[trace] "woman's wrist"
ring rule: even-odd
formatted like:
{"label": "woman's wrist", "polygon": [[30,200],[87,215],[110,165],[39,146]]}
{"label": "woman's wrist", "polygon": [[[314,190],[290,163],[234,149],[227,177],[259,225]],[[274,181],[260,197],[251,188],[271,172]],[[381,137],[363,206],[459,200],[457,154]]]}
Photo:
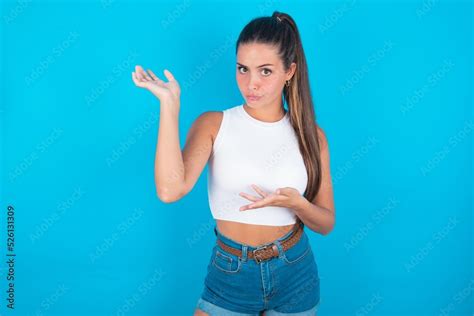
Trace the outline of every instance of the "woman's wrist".
{"label": "woman's wrist", "polygon": [[163,110],[166,113],[172,113],[176,115],[179,115],[180,105],[180,101],[178,100],[166,99],[162,99],[164,100],[160,100],[160,109],[163,114]]}
{"label": "woman's wrist", "polygon": [[296,214],[298,214],[302,212],[302,210],[304,210],[309,202],[303,195],[299,195],[293,203],[293,209]]}

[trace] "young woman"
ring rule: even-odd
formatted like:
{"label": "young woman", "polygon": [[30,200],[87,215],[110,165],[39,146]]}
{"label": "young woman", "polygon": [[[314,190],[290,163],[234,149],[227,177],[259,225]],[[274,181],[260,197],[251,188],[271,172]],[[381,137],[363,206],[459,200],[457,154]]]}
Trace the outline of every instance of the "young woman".
{"label": "young woman", "polygon": [[207,269],[204,289],[198,301],[195,315],[315,315],[320,301],[320,280],[314,254],[304,227],[326,236],[333,228],[336,221],[330,172],[328,143],[323,130],[316,124],[305,56],[298,29],[293,19],[287,14],[275,11],[272,16],[253,19],[243,29],[236,43],[236,80],[245,102],[222,111],[209,111],[200,115],[190,128],[183,151],[181,153],[178,130],[178,121],[180,106],[180,90],[178,82],[168,70],[163,71],[169,82],[162,81],[150,70],[137,66],[132,75],[135,84],[152,92],[160,101],[160,116],[155,168],[157,194],[161,200],[168,203],[178,200],[190,192],[205,166],[209,161],[208,194],[211,211],[216,223],[214,230],[216,241]]}

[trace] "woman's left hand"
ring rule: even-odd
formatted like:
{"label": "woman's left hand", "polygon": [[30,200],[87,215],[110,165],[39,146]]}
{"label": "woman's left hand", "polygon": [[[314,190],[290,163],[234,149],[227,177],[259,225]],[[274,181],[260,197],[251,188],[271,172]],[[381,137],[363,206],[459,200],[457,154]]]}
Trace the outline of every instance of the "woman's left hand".
{"label": "woman's left hand", "polygon": [[252,188],[261,196],[259,197],[253,196],[249,194],[243,192],[239,193],[239,195],[249,200],[255,202],[250,204],[242,206],[239,210],[242,211],[269,206],[277,206],[289,208],[293,209],[301,202],[302,196],[299,191],[294,188],[290,187],[279,188],[273,192],[266,192],[261,189],[256,185],[252,184]]}

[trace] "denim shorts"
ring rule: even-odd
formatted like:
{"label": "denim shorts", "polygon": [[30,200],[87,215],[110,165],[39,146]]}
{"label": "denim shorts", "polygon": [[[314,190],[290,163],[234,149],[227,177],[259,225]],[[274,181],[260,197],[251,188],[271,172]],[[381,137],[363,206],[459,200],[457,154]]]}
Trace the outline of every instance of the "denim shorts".
{"label": "denim shorts", "polygon": [[259,316],[265,310],[265,316],[280,315],[292,315],[296,316],[315,315],[319,306],[320,296],[320,282],[317,264],[307,235],[304,229],[304,223],[297,223],[302,226],[303,232],[298,242],[285,252],[280,243],[294,232],[291,231],[274,241],[279,250],[279,256],[258,263],[254,260],[247,257],[248,253],[272,243],[263,244],[255,247],[237,242],[223,235],[215,225],[214,232],[217,238],[227,245],[242,250],[242,256],[240,257],[226,251],[216,243],[213,249],[207,268],[203,291],[196,307],[212,316],[217,315]]}

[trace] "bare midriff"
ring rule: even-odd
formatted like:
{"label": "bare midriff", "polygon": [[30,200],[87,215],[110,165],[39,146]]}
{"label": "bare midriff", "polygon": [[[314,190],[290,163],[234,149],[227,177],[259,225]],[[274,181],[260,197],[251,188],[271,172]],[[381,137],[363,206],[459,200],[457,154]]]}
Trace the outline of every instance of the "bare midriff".
{"label": "bare midriff", "polygon": [[283,226],[279,226],[257,225],[216,219],[217,229],[225,236],[237,242],[255,247],[264,244],[269,243],[283,236],[293,229],[296,224],[292,224]]}

